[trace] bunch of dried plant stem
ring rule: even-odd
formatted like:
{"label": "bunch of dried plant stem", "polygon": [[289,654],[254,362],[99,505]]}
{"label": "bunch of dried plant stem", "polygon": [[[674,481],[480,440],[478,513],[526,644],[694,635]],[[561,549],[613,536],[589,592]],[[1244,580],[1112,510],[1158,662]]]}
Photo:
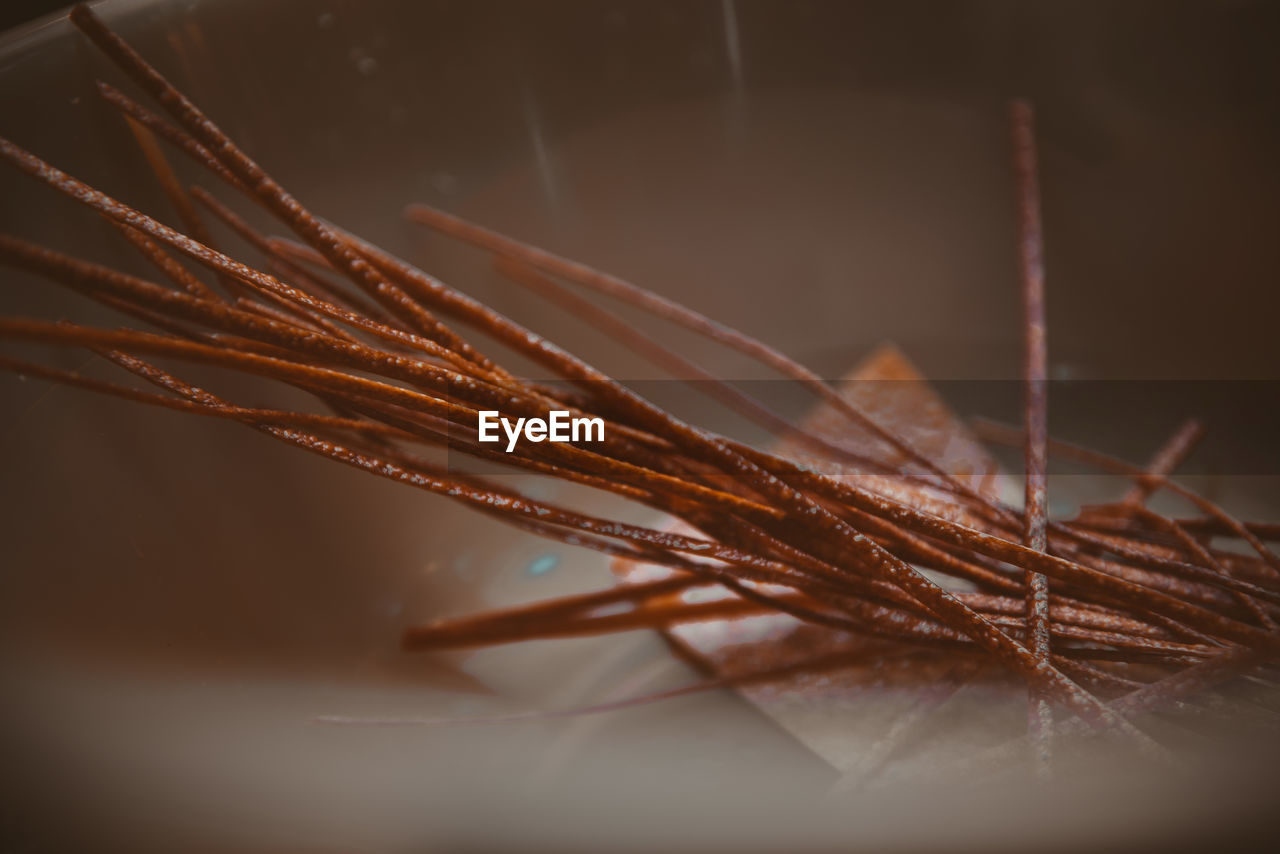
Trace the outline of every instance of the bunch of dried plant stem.
{"label": "bunch of dried plant stem", "polygon": [[[187,232],[179,232],[47,164],[8,140],[0,140],[4,160],[106,218],[157,270],[151,281],[5,235],[0,237],[0,262],[65,286],[158,330],[100,328],[16,318],[0,318],[0,337],[92,350],[156,389],[119,385],[7,357],[3,368],[155,406],[242,422],[282,442],[457,501],[542,537],[678,571],[670,578],[432,624],[407,632],[406,649],[432,650],[670,626],[684,621],[777,613],[873,639],[865,653],[886,660],[928,658],[1002,669],[1024,680],[1031,693],[1030,730],[1040,765],[1047,767],[1049,734],[1093,729],[1115,732],[1155,757],[1166,753],[1132,722],[1139,714],[1194,699],[1224,680],[1265,667],[1280,651],[1280,560],[1263,542],[1280,534],[1275,525],[1244,524],[1168,477],[1199,436],[1196,424],[1182,430],[1146,470],[1046,439],[1043,266],[1030,110],[1016,103],[1013,118],[1027,327],[1025,431],[980,424],[984,439],[1024,444],[1028,464],[1025,514],[983,496],[854,406],[820,377],[760,342],[640,287],[421,205],[409,208],[409,219],[492,252],[502,274],[607,331],[623,344],[767,428],[853,470],[887,475],[965,511],[966,524],[685,423],[569,353],[448,285],[310,213],[92,12],[79,5],[70,20],[169,116],[168,120],[104,83],[100,95],[123,114]],[[612,297],[736,349],[800,384],[888,451],[869,456],[807,431],[638,330],[562,282]],[[577,512],[420,457],[414,446],[432,446],[620,495],[689,523],[700,535],[676,533]],[[605,441],[593,445],[520,444],[512,454],[497,453],[476,438],[477,411],[491,408],[516,416],[544,415],[550,407],[606,418]],[[1124,499],[1060,523],[1047,520],[1045,461],[1048,452],[1071,455],[1134,480]],[[154,357],[217,366],[304,390],[324,405],[321,412],[241,406],[194,386],[145,360]],[[279,220],[296,240],[262,235],[204,189],[183,187],[160,148],[165,141]],[[480,331],[568,381],[561,389],[519,378],[481,352],[443,319]],[[646,699],[848,665],[846,654],[823,656],[787,668],[718,678]],[[266,273],[216,249],[205,219],[211,214],[265,258]],[[1148,496],[1167,489],[1195,504],[1202,517],[1172,520],[1147,508]],[[693,602],[674,594],[711,583],[733,591],[732,599]],[[922,568],[964,582],[968,593],[943,589]],[[1213,537],[1240,539],[1254,554],[1219,549]],[[213,274],[208,284],[182,258]]]}

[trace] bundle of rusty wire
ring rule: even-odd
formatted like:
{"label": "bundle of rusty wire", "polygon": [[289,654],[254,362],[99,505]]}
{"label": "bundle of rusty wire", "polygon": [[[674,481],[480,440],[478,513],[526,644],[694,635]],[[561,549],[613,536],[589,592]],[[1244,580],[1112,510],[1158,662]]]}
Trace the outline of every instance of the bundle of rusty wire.
{"label": "bundle of rusty wire", "polygon": [[[156,328],[155,332],[3,318],[0,335],[42,344],[88,348],[160,390],[148,391],[6,358],[4,368],[157,406],[242,422],[282,442],[460,502],[539,536],[677,571],[669,578],[426,627],[407,634],[408,649],[468,646],[555,635],[588,634],[736,614],[783,613],[805,622],[876,639],[881,654],[931,655],[994,663],[1024,679],[1032,695],[1031,728],[1043,751],[1051,731],[1094,728],[1119,732],[1152,753],[1162,752],[1130,719],[1267,664],[1280,653],[1280,560],[1262,542],[1280,533],[1275,525],[1245,524],[1166,477],[1195,439],[1192,427],[1177,435],[1147,470],[1060,445],[1136,482],[1124,500],[1066,523],[1046,520],[1044,350],[1038,218],[1029,112],[1019,105],[1014,112],[1027,308],[1027,430],[1005,438],[1027,444],[1027,511],[1002,505],[942,468],[858,409],[818,376],[765,345],[649,291],[430,209],[414,207],[410,218],[493,252],[503,274],[579,314],[666,369],[709,390],[721,401],[827,459],[898,482],[891,494],[831,476],[683,422],[592,367],[443,282],[311,214],[85,6],[71,13],[74,24],[170,116],[169,121],[101,82],[100,95],[123,114],[187,231],[177,232],[0,139],[0,152],[10,164],[104,216],[159,271],[155,282],[0,235],[0,261],[49,279]],[[737,349],[804,386],[855,430],[875,435],[887,452],[869,458],[797,426],[643,334],[555,279],[609,295]],[[675,533],[575,512],[418,457],[414,445],[429,445],[617,494],[680,519],[698,533]],[[143,360],[150,356],[206,364],[261,377],[310,393],[328,409],[323,413],[236,405]],[[522,443],[507,455],[477,440],[478,411],[541,417],[550,407],[606,419],[605,439],[591,444]],[[261,235],[204,190],[183,188],[160,150],[162,139],[279,219],[301,242]],[[568,380],[571,392],[515,377],[444,323],[442,316],[471,327]],[[212,213],[265,257],[268,274],[216,250],[204,219]],[[1168,489],[1199,507],[1200,517],[1178,521],[1147,509],[1148,495]],[[731,590],[733,599],[698,603],[671,599],[671,593],[710,582]],[[180,255],[213,273],[216,290],[177,259]],[[1217,548],[1214,537],[1242,540],[1255,554]],[[943,589],[939,575],[960,582],[965,592]],[[1054,729],[1050,707],[1068,714]],[[776,672],[734,677],[767,680]]]}

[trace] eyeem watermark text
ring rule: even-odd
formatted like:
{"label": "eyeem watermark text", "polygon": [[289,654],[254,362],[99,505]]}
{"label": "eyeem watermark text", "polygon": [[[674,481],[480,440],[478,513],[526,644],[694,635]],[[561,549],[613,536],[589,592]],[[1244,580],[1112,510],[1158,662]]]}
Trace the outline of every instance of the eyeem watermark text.
{"label": "eyeem watermark text", "polygon": [[604,422],[602,418],[574,417],[566,410],[551,410],[546,418],[518,418],[513,422],[496,411],[478,411],[478,438],[480,442],[501,442],[503,438],[498,429],[505,433],[507,443],[505,451],[511,453],[522,436],[527,441],[535,443],[546,441],[563,443],[574,442],[599,442],[604,440]]}

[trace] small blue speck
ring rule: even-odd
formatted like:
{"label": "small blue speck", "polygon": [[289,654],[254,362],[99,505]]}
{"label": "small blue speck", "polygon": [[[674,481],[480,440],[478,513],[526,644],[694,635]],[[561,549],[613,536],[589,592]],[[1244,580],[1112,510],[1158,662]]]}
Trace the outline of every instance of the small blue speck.
{"label": "small blue speck", "polygon": [[526,568],[526,573],[532,577],[536,577],[544,575],[552,571],[558,566],[560,559],[558,555],[544,555],[533,560]]}

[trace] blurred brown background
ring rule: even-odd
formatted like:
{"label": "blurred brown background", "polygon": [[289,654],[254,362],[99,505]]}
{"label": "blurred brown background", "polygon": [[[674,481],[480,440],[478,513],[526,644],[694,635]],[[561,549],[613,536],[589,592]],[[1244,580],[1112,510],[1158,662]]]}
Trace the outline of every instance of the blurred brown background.
{"label": "blurred brown background", "polygon": [[[610,340],[506,287],[478,254],[411,229],[399,217],[404,204],[422,200],[623,275],[754,334],[834,378],[880,341],[895,341],[931,377],[972,382],[1017,377],[1020,339],[1005,109],[1009,96],[1029,96],[1038,107],[1046,223],[1051,364],[1057,378],[1280,380],[1275,333],[1280,217],[1280,4],[1265,2],[719,2],[200,0],[103,5],[102,14],[317,213],[378,241],[629,380],[657,376]],[[608,583],[603,561],[491,527],[441,501],[288,451],[241,427],[150,411],[0,374],[0,526],[5,738],[22,749],[5,783],[40,794],[23,769],[39,769],[49,789],[122,822],[195,814],[214,827],[321,827],[349,811],[410,839],[424,814],[446,829],[462,820],[441,806],[422,812],[444,756],[463,804],[511,803],[511,787],[554,741],[541,730],[331,733],[306,726],[313,713],[467,713],[492,709],[465,692],[430,694],[440,669],[396,649],[402,627],[445,613]],[[93,95],[94,77],[122,81],[68,26],[59,22],[8,37],[0,70],[0,133],[122,199],[172,221],[118,117]],[[823,776],[759,720],[724,697],[675,713],[609,719],[594,758],[602,809],[623,765],[634,791],[655,780],[686,804],[729,778],[775,787]],[[105,224],[9,169],[0,170],[0,228],[123,267],[140,267]],[[470,672],[515,706],[580,704],[605,677],[571,679],[607,657],[600,646],[568,645],[479,658]],[[1140,459],[1182,412],[1152,423],[1121,403],[1100,412],[1050,409],[1054,430]],[[5,272],[0,312],[109,324],[119,319],[35,280]],[[1274,482],[1234,476],[1207,485],[1243,515],[1276,518]],[[655,324],[650,327],[727,378],[761,379],[758,367]],[[1219,442],[1274,447],[1274,432],[1249,423],[1209,426]],[[194,370],[185,374],[249,402],[271,399],[265,388]],[[82,352],[23,351],[62,366],[114,376]],[[527,568],[553,550],[562,562],[537,580]],[[646,660],[623,649],[608,678]],[[12,22],[37,10],[22,2],[0,10]],[[176,800],[205,785],[220,798]]]}

